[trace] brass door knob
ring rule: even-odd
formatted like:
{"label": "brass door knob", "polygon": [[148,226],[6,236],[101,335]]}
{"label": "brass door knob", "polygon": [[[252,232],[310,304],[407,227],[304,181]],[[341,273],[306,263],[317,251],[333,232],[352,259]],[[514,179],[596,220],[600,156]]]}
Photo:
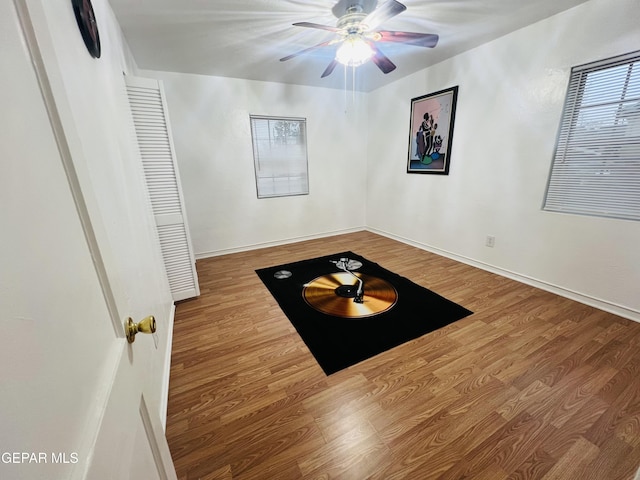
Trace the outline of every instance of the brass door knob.
{"label": "brass door knob", "polygon": [[130,316],[125,322],[125,331],[128,343],[133,343],[135,340],[135,335],[139,332],[151,334],[156,332],[156,322],[155,317],[151,315],[146,317],[138,323],[134,322]]}

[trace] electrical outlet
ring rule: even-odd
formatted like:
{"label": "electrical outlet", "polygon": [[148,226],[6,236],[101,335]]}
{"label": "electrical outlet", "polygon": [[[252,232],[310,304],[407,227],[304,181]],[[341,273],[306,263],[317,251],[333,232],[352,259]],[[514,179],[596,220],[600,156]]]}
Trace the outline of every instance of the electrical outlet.
{"label": "electrical outlet", "polygon": [[487,235],[486,240],[486,246],[489,247],[493,248],[495,245],[495,236],[491,235]]}

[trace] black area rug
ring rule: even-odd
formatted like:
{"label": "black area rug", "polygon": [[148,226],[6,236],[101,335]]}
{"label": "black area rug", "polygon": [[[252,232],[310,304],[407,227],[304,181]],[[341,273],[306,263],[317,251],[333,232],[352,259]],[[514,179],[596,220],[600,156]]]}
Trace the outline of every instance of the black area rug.
{"label": "black area rug", "polygon": [[[267,287],[327,375],[331,374],[474,313],[443,297],[352,252],[348,251],[327,256],[256,270],[257,274]],[[396,301],[381,313],[352,318],[327,314],[315,299],[310,303],[303,292],[306,286],[315,285],[327,277],[352,278],[351,274],[344,272],[334,262],[346,257],[363,265],[351,271],[364,279],[364,303],[358,306],[366,309],[374,304],[367,292],[370,287],[372,294],[381,283],[394,288]],[[329,305],[338,302],[339,307],[353,300],[349,291],[338,300],[327,298]],[[357,285],[359,281],[355,280],[349,283]],[[341,289],[340,295],[345,294]]]}

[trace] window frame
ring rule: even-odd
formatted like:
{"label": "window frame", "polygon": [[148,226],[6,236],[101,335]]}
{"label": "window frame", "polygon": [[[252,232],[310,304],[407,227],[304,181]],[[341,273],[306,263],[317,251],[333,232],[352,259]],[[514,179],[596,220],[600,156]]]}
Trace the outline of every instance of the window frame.
{"label": "window frame", "polygon": [[[258,199],[309,195],[309,175],[306,118],[296,117],[257,115],[250,114],[250,123],[256,187],[256,192]],[[283,124],[283,134],[272,136],[271,122],[298,123],[298,135],[287,134],[288,128]],[[280,165],[275,165],[277,155],[273,154],[273,150],[281,149],[286,158],[280,161]],[[258,125],[262,122],[267,122],[266,129],[269,135],[268,139],[260,136],[258,129],[264,129],[265,125]],[[299,141],[294,143],[290,142],[297,137]],[[268,179],[271,179],[270,189]],[[278,143],[274,140],[278,138]]]}

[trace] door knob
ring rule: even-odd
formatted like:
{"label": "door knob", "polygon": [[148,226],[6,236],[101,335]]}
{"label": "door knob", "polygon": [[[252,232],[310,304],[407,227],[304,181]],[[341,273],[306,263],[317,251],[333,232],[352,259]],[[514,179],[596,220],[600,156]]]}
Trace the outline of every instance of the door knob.
{"label": "door knob", "polygon": [[135,335],[139,332],[151,334],[156,332],[156,322],[155,317],[151,315],[144,318],[144,319],[137,323],[134,322],[131,317],[127,318],[125,325],[125,331],[128,343],[133,343],[135,340]]}

